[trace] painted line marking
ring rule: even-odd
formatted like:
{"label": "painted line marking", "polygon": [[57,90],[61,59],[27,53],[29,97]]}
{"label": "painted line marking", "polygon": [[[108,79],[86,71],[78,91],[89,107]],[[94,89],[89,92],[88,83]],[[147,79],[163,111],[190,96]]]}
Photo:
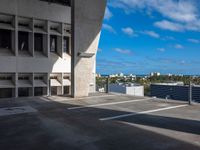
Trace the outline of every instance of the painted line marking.
{"label": "painted line marking", "polygon": [[118,95],[100,95],[98,96],[93,96],[78,98],[67,98],[53,97],[48,97],[48,101],[63,101],[61,102],[69,101],[84,100],[88,100],[94,98],[103,97],[107,97],[116,96]]}
{"label": "painted line marking", "polygon": [[185,105],[181,105],[168,107],[156,109],[145,111],[132,113],[121,115],[111,117],[101,118],[98,120],[102,121],[106,121],[110,120],[119,119],[127,117],[134,116],[142,114],[147,114],[151,113],[156,112],[167,110],[178,108],[185,107],[189,105],[187,104],[183,104]]}
{"label": "painted line marking", "polygon": [[85,99],[85,100],[93,98],[104,97],[117,96],[119,95],[100,95],[98,96],[92,96],[80,98],[74,98],[71,100],[78,100]]}
{"label": "painted line marking", "polygon": [[152,100],[152,98],[147,98],[145,99],[140,99],[130,100],[117,102],[105,103],[100,104],[88,105],[83,106],[73,107],[68,108],[68,110],[71,110],[80,109],[93,107],[104,106],[114,105],[127,103],[138,102],[143,101]]}

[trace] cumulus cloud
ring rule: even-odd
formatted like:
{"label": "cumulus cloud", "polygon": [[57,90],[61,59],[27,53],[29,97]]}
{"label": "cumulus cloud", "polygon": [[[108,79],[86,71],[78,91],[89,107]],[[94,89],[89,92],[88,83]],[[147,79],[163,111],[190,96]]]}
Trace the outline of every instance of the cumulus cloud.
{"label": "cumulus cloud", "polygon": [[110,25],[108,24],[103,24],[102,28],[105,30],[106,30],[112,33],[116,33],[115,29]]}
{"label": "cumulus cloud", "polygon": [[111,20],[109,19],[113,17],[113,15],[109,8],[107,7],[106,7],[104,19],[109,20]]}
{"label": "cumulus cloud", "polygon": [[125,27],[127,28],[122,28],[122,32],[125,34],[130,35],[128,36],[133,36],[134,34],[134,30],[130,27]]}
{"label": "cumulus cloud", "polygon": [[154,12],[159,13],[166,19],[158,21],[155,24],[156,27],[167,30],[179,32],[182,31],[188,31],[186,30],[193,31],[200,31],[200,17],[198,8],[199,2],[198,0],[116,0],[114,1],[110,1],[110,6],[123,9],[127,14],[127,12],[131,13],[137,11],[143,11],[147,14],[150,12]]}
{"label": "cumulus cloud", "polygon": [[157,50],[161,52],[165,52],[165,48],[158,48]]}
{"label": "cumulus cloud", "polygon": [[183,49],[184,47],[180,44],[176,44],[174,47],[177,49]]}
{"label": "cumulus cloud", "polygon": [[160,35],[157,33],[153,31],[144,31],[144,35],[145,34],[154,38],[160,38]]}
{"label": "cumulus cloud", "polygon": [[127,49],[116,48],[113,50],[119,53],[126,54],[128,55],[133,53],[132,52],[132,51]]}
{"label": "cumulus cloud", "polygon": [[188,41],[196,44],[200,43],[200,40],[196,39],[188,39]]}
{"label": "cumulus cloud", "polygon": [[185,27],[184,29],[184,26],[178,23],[171,22],[166,20],[162,20],[162,21],[155,22],[154,24],[155,26],[160,28],[163,29],[174,31],[184,31]]}

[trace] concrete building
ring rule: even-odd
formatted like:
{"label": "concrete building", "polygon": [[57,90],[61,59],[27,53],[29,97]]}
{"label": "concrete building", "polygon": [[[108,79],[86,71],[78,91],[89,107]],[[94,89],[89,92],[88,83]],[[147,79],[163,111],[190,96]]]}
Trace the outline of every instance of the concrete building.
{"label": "concrete building", "polygon": [[112,92],[126,94],[136,96],[144,96],[144,86],[139,85],[135,84],[110,84],[109,87],[109,91]]}
{"label": "concrete building", "polygon": [[0,98],[11,97],[49,95],[69,95],[76,97],[88,96],[88,93],[95,91],[95,63],[102,22],[104,15],[106,3],[106,0],[39,0],[1,0],[0,3]]}

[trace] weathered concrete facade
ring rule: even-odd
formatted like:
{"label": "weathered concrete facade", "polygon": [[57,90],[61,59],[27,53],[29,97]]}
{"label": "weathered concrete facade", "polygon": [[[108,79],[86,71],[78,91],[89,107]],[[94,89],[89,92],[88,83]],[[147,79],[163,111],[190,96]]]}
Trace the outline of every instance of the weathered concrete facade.
{"label": "weathered concrete facade", "polygon": [[[71,7],[58,4],[54,3],[49,3],[45,1],[35,0],[0,0],[0,31],[12,32],[11,48],[9,49],[2,47],[0,49],[0,93],[4,93],[6,88],[8,92],[9,91],[13,90],[12,97],[16,97],[20,96],[19,92],[26,88],[30,92],[28,92],[27,96],[33,96],[37,95],[36,91],[40,88],[43,88],[39,90],[45,95],[49,95],[51,90],[50,87],[50,78],[56,78],[52,83],[55,90],[54,94],[62,95],[66,93],[64,87],[65,85],[70,86],[70,82],[66,83],[66,80],[70,80],[71,68],[71,57],[70,53],[64,52],[64,39],[65,37],[69,38],[69,42],[67,45],[71,52],[71,43],[70,45],[71,37]],[[20,40],[20,33],[27,34],[28,46],[27,51],[21,51],[19,46]],[[35,34],[38,34],[42,36],[42,51],[38,52],[35,47]],[[57,38],[56,44],[57,52],[51,52],[50,47],[51,35]],[[27,84],[22,84],[21,79],[25,82],[21,77],[27,79]],[[5,40],[0,42],[1,47]],[[65,75],[69,77],[69,79],[66,79]],[[67,32],[65,28],[69,28]],[[69,86],[68,88],[69,92],[70,92]],[[3,40],[5,38],[2,36]]]}
{"label": "weathered concrete facade", "polygon": [[[29,96],[48,95],[52,95],[56,94],[61,95],[68,93],[74,97],[87,96],[91,92],[95,91],[96,54],[98,47],[100,32],[105,10],[106,0],[74,0],[70,1],[54,0],[1,0],[0,3],[0,97],[6,97],[9,95],[12,97],[16,97],[25,95]],[[68,4],[63,4],[68,1]]]}
{"label": "weathered concrete facade", "polygon": [[[92,80],[95,80],[94,77],[95,70],[94,72],[95,62],[96,58],[95,57],[98,47],[102,22],[104,15],[106,4],[106,0],[74,0],[72,3],[72,50],[73,48],[72,57],[73,55],[72,62],[72,96],[77,97],[88,96],[88,94],[90,90],[90,84]],[[81,57],[79,54],[82,53],[90,55],[92,56],[89,57]],[[93,57],[91,54],[94,54]],[[94,88],[95,90],[95,85]]]}

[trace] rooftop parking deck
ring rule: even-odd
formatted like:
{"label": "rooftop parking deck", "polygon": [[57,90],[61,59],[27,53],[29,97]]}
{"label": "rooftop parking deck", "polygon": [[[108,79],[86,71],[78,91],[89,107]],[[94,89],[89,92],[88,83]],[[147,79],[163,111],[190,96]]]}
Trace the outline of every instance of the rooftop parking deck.
{"label": "rooftop parking deck", "polygon": [[5,150],[40,150],[65,150],[67,149],[72,150],[76,149],[87,150],[123,150],[121,149],[130,150],[147,150],[157,150],[175,150],[179,149],[184,150],[196,150],[200,149],[200,105],[197,104],[190,106],[183,102],[158,99],[146,97],[135,97],[126,95],[104,94],[97,93],[88,97],[76,99],[63,97],[44,97],[24,98],[0,100],[0,149]]}

